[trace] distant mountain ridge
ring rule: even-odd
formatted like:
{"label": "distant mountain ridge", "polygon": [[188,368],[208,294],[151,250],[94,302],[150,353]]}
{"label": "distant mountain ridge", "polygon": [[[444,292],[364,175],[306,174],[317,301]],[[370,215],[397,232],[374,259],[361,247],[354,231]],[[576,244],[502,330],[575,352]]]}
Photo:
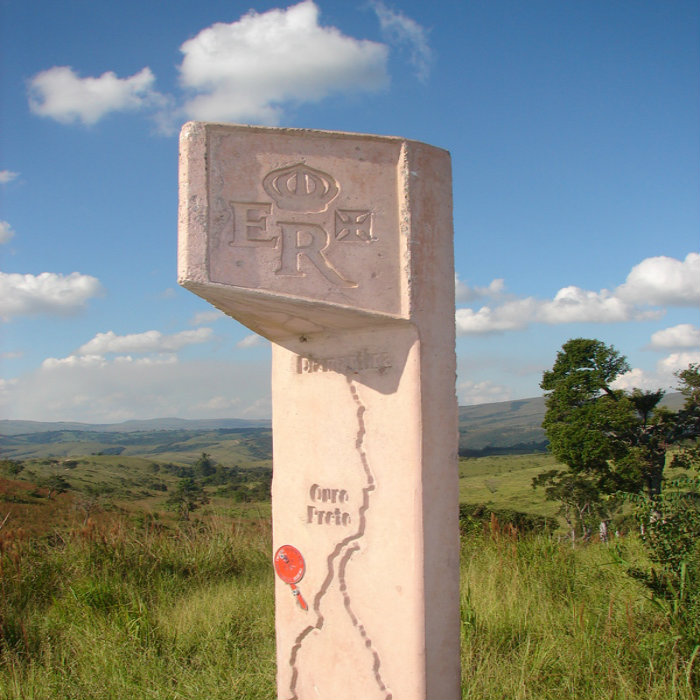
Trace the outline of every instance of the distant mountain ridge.
{"label": "distant mountain ridge", "polygon": [[122,433],[164,430],[210,430],[263,427],[270,428],[272,422],[268,419],[183,419],[174,417],[137,420],[130,420],[119,423],[97,424],[59,421],[55,422],[48,422],[25,420],[0,420],[0,434],[5,436],[48,432],[73,431],[94,432],[117,432]]}
{"label": "distant mountain ridge", "polygon": [[[145,455],[170,459],[186,455],[198,455],[202,451],[213,452],[217,457],[245,448],[245,454],[254,459],[271,459],[271,421],[267,419],[207,419],[193,420],[171,417],[145,420],[132,420],[111,424],[93,424],[74,422],[49,422],[14,420],[0,420],[0,450],[3,457],[19,458],[74,455],[91,453]],[[459,454],[466,457],[496,454],[524,454],[544,451],[548,443],[541,425],[545,414],[544,397],[459,407]],[[665,396],[663,404],[676,411],[683,403],[682,394],[672,393]]]}

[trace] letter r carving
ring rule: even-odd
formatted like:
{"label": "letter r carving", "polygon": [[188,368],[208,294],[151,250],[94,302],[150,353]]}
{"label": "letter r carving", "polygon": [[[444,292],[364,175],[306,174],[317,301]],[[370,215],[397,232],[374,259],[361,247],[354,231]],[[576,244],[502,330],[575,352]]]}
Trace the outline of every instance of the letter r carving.
{"label": "letter r carving", "polygon": [[290,222],[278,222],[282,234],[280,264],[274,274],[297,277],[303,277],[307,275],[301,268],[301,259],[304,255],[328,281],[335,285],[343,287],[358,287],[357,283],[352,282],[342,277],[325,255],[325,250],[329,244],[329,237],[325,230],[317,224]]}

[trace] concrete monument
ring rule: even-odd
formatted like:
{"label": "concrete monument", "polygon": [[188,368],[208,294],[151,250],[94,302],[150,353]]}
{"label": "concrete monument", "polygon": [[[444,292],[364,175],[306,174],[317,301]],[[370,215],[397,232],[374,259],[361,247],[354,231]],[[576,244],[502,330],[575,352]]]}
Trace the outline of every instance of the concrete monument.
{"label": "concrete monument", "polygon": [[458,495],[454,333],[454,280],[450,160],[446,151],[400,138],[302,130],[189,123],[182,129],[180,161],[179,283],[273,343],[273,564],[275,569],[278,696],[284,700],[454,700],[460,696]]}

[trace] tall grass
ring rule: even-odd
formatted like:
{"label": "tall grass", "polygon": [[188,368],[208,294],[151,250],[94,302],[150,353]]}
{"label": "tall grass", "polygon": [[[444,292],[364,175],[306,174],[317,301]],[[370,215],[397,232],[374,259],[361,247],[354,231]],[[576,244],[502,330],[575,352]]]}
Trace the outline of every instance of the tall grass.
{"label": "tall grass", "polygon": [[697,699],[698,677],[688,658],[683,658],[663,613],[647,599],[644,590],[614,562],[610,547],[622,547],[628,560],[644,560],[644,552],[635,538],[613,545],[595,544],[576,549],[545,536],[518,537],[511,529],[500,532],[497,524],[486,537],[472,536],[463,541],[461,598],[463,699],[549,700],[578,699],[652,700]]}
{"label": "tall grass", "polygon": [[269,525],[249,524],[243,529],[221,523],[167,533],[147,527],[135,531],[119,520],[109,528],[87,527],[71,534],[41,542],[4,537],[0,632],[0,698],[59,698],[94,699],[185,698],[191,699],[274,698],[274,646],[272,584],[269,566]]}
{"label": "tall grass", "polygon": [[[14,532],[0,534],[0,695],[7,699],[163,700],[274,699],[274,633],[269,524],[263,521],[221,519],[169,531],[151,522],[138,527],[119,520],[41,539]],[[493,522],[489,530],[465,535],[462,547],[462,660],[463,698],[483,700],[614,699],[697,700],[697,676],[689,660],[680,653],[662,612],[648,601],[642,588],[616,564],[607,545],[595,544],[576,549],[543,535],[522,536]],[[645,554],[633,538],[622,544],[626,561],[642,560]]]}

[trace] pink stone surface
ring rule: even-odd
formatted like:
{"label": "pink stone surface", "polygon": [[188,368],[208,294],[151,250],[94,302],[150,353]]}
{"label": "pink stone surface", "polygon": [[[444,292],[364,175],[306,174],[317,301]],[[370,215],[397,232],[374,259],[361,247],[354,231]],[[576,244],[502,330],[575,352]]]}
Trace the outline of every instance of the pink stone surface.
{"label": "pink stone surface", "polygon": [[[181,142],[179,283],[274,342],[272,374],[274,464],[272,495],[274,552],[300,552],[304,574],[298,580],[276,575],[276,613],[278,697],[286,699],[355,700],[448,700],[460,697],[457,432],[450,162],[446,151],[398,138],[310,131],[191,123],[183,128]],[[299,560],[286,564],[297,572]]]}

